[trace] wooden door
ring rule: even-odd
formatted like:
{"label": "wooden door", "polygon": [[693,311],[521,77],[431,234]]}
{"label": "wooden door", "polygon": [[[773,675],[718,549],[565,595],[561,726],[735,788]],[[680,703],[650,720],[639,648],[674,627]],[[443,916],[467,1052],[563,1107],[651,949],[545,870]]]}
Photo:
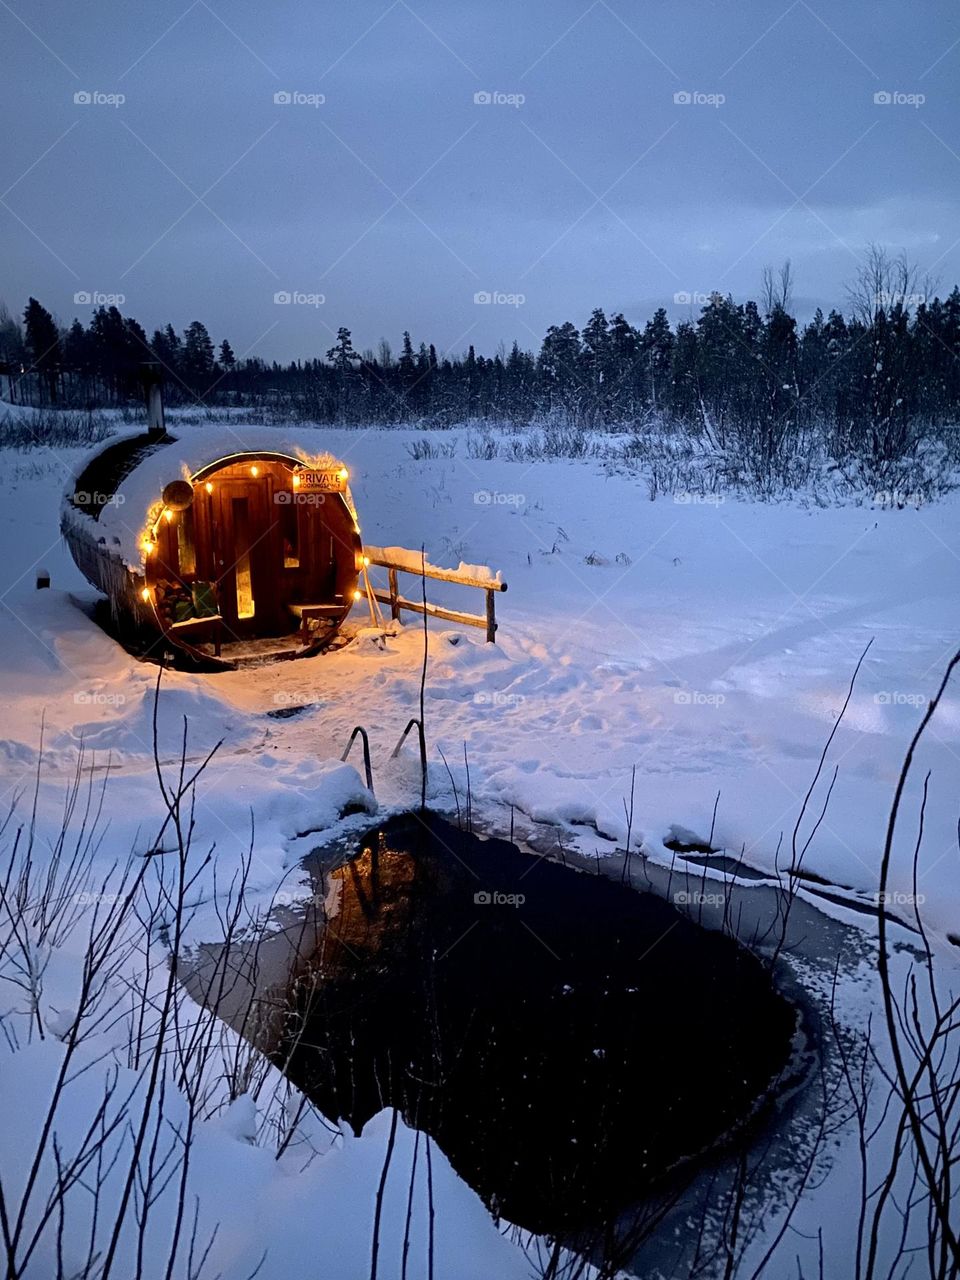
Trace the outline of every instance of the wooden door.
{"label": "wooden door", "polygon": [[274,634],[285,629],[288,620],[281,618],[277,575],[275,570],[278,529],[264,479],[236,479],[218,480],[209,502],[210,576],[217,586],[220,609],[228,634],[240,638]]}

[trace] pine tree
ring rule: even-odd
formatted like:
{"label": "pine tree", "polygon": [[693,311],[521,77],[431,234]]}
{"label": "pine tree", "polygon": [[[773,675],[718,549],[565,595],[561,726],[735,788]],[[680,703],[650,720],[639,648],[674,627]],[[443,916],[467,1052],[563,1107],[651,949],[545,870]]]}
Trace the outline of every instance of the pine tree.
{"label": "pine tree", "polygon": [[627,416],[632,417],[642,410],[647,400],[647,390],[645,373],[640,356],[640,336],[621,313],[617,313],[610,319],[603,394],[607,415],[613,420],[619,420]]}
{"label": "pine tree", "polygon": [[30,297],[24,313],[25,343],[32,367],[39,374],[39,386],[45,389],[52,403],[57,403],[61,360],[59,330],[51,314],[34,298]]}
{"label": "pine tree", "polygon": [[348,416],[352,388],[356,367],[360,362],[361,358],[352,345],[351,331],[345,327],[339,327],[336,344],[326,352],[326,358],[332,365],[335,372],[335,380],[336,412],[338,419],[343,420]]}
{"label": "pine tree", "polygon": [[829,389],[825,386],[828,365],[825,322],[822,310],[818,307],[812,320],[804,327],[799,340],[798,378],[801,410],[804,420],[816,425],[825,421],[827,416],[827,403],[824,398]]}
{"label": "pine tree", "polygon": [[698,356],[698,339],[696,330],[690,321],[681,321],[677,326],[671,376],[671,407],[675,417],[689,427],[697,427],[700,423],[700,405],[697,374]]}
{"label": "pine tree", "polygon": [[73,381],[73,395],[79,395],[88,402],[91,398],[94,369],[88,334],[80,320],[75,318],[70,328],[62,339],[62,357],[64,369]]}
{"label": "pine tree", "polygon": [[182,363],[183,379],[192,390],[199,393],[205,390],[210,384],[214,367],[214,347],[206,327],[199,321],[193,321],[184,332]]}
{"label": "pine tree", "polygon": [[401,353],[397,362],[397,376],[400,395],[405,402],[408,411],[412,411],[412,392],[417,379],[416,363],[410,331],[403,331]]}
{"label": "pine tree", "polygon": [[27,356],[21,326],[10,314],[5,305],[0,301],[0,366],[5,366],[7,377],[7,393],[11,403],[16,402],[20,380],[21,367],[26,363]]}
{"label": "pine tree", "polygon": [[159,362],[167,380],[175,385],[182,375],[181,366],[182,344],[179,336],[169,323],[164,329],[155,330],[150,343],[150,355]]}
{"label": "pine tree", "polygon": [[796,426],[799,399],[798,350],[795,319],[779,304],[774,306],[762,331],[760,350],[760,367],[765,380],[766,392],[762,415],[759,425],[758,441],[760,464],[763,468],[772,461]]}
{"label": "pine tree", "polygon": [[696,326],[697,342],[696,380],[701,423],[704,429],[716,444],[724,448],[728,439],[728,429],[737,426],[732,411],[736,403],[738,390],[737,377],[744,370],[743,317],[730,296],[714,293],[702,310]]}
{"label": "pine tree", "polygon": [[353,349],[351,331],[347,328],[341,326],[338,330],[336,344],[326,352],[326,358],[338,372],[344,373],[352,369],[361,356]]}
{"label": "pine tree", "polygon": [[505,362],[504,373],[505,401],[504,412],[507,417],[520,421],[528,420],[534,409],[536,370],[535,362],[530,354],[521,350],[516,339]]}
{"label": "pine tree", "polygon": [[19,364],[26,355],[22,329],[20,325],[10,314],[5,304],[0,301],[0,360],[12,364]]}
{"label": "pine tree", "polygon": [[671,381],[675,342],[666,310],[661,307],[656,310],[652,318],[646,323],[641,340],[641,349],[651,404],[655,412],[666,404]]}
{"label": "pine tree", "polygon": [[570,411],[579,404],[581,382],[579,367],[581,349],[579,332],[569,320],[560,326],[550,326],[544,338],[538,360],[538,376],[544,395],[544,406],[548,411],[558,407]]}

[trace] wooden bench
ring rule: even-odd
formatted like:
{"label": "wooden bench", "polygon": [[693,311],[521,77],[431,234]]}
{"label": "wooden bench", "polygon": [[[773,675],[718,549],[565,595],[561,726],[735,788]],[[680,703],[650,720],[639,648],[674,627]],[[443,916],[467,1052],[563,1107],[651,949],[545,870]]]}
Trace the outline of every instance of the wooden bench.
{"label": "wooden bench", "polygon": [[344,611],[344,602],[338,603],[309,604],[303,603],[289,603],[287,607],[292,614],[300,621],[300,640],[303,645],[311,644],[311,634],[310,623],[325,621],[332,625],[339,621]]}
{"label": "wooden bench", "polygon": [[221,654],[223,631],[223,620],[220,614],[191,618],[168,624],[167,631],[172,634],[183,637],[189,641],[196,637],[202,642],[209,640],[213,643],[215,655],[220,658]]}

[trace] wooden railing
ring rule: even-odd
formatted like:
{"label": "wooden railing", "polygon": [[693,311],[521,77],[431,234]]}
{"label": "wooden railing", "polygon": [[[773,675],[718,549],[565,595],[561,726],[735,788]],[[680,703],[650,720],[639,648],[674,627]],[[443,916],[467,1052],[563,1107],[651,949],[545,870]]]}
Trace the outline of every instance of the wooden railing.
{"label": "wooden railing", "polygon": [[[402,609],[485,630],[487,642],[495,643],[498,625],[496,620],[495,593],[507,591],[507,583],[493,578],[482,578],[452,570],[438,568],[427,563],[422,567],[409,561],[401,562],[391,559],[374,548],[367,548],[368,565],[384,568],[388,571],[388,592],[374,591],[374,596],[377,601],[390,607],[392,618],[398,620]],[[481,616],[407,598],[399,593],[399,576],[401,572],[434,580],[448,582],[483,590],[486,596],[485,613]]]}

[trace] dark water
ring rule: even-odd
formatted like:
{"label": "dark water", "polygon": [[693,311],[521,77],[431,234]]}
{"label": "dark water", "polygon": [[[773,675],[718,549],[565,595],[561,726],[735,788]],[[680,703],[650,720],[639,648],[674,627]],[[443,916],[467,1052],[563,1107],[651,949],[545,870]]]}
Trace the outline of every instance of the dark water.
{"label": "dark water", "polygon": [[522,853],[508,842],[475,838],[432,814],[395,817],[369,833],[355,857],[327,875],[340,900],[294,981],[286,1035],[273,1056],[328,1117],[347,1120],[356,1131],[385,1106],[398,1107],[407,1121],[433,1136],[454,1167],[496,1214],[538,1233],[566,1237],[592,1231],[670,1180],[672,1172],[743,1122],[788,1061],[795,1024],[794,1008],[774,991],[761,962],[727,936],[701,929],[662,899]]}

